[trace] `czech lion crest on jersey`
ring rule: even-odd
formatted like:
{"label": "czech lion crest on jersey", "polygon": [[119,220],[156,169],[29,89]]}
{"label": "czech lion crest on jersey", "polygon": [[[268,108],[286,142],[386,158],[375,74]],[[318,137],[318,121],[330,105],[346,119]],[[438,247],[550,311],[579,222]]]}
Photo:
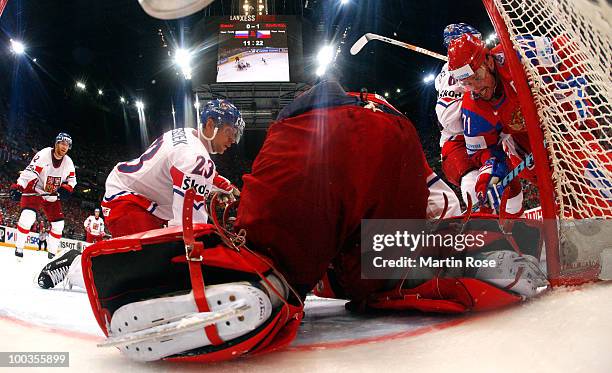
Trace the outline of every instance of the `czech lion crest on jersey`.
{"label": "czech lion crest on jersey", "polygon": [[61,177],[47,176],[46,183],[45,181],[44,191],[48,193],[55,193],[60,186],[61,184]]}

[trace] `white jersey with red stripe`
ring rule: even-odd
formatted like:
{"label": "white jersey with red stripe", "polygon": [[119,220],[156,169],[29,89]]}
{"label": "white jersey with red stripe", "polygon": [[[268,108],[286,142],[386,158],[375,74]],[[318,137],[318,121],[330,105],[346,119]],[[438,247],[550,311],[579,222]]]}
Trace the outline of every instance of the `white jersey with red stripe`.
{"label": "white jersey with red stripe", "polygon": [[208,217],[204,204],[206,197],[211,193],[215,171],[215,166],[207,150],[198,137],[196,130],[192,129],[179,128],[165,133],[153,142],[150,146],[139,158],[126,162],[118,163],[107,177],[105,195],[102,203],[103,211],[107,217],[108,205],[111,201],[122,200],[129,200],[141,206],[160,219],[167,220],[169,226],[181,225],[183,200],[185,191],[193,187],[196,191],[193,221],[197,223],[207,223]]}
{"label": "white jersey with red stripe", "polygon": [[91,235],[99,236],[104,234],[105,227],[104,222],[104,220],[100,217],[96,218],[94,215],[90,215],[85,221],[84,223],[84,227],[88,230]]}
{"label": "white jersey with red stripe", "polygon": [[[67,154],[60,160],[55,160],[53,156],[54,148],[48,147],[41,150],[35,155],[30,163],[20,175],[16,183],[24,188],[24,193],[33,193],[48,194],[55,193],[63,183],[68,185],[71,192],[77,184],[74,165],[72,160]],[[43,198],[49,202],[53,202],[57,200],[57,196],[44,196]]]}
{"label": "white jersey with red stripe", "polygon": [[448,63],[445,63],[435,80],[435,87],[438,92],[438,96],[435,109],[438,120],[441,126],[440,148],[448,141],[463,138],[463,124],[461,118],[461,106],[464,90],[451,75],[448,70]]}

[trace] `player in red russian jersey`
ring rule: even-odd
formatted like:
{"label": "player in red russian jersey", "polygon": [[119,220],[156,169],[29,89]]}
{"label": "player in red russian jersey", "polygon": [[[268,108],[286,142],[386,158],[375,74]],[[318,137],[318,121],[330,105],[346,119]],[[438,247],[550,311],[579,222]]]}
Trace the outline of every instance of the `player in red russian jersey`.
{"label": "player in red russian jersey", "polygon": [[[519,106],[518,99],[504,56],[498,49],[488,50],[483,41],[469,34],[465,34],[449,43],[449,69],[454,78],[470,93],[463,96],[462,107],[462,116],[467,150],[476,164],[480,167],[475,188],[480,205],[498,209],[500,195],[496,189],[487,196],[490,187],[505,177],[513,166],[510,158],[504,150],[504,141],[510,142],[519,159],[530,151],[524,119]],[[523,196],[518,178],[515,178],[508,186],[509,199],[505,211],[511,216],[519,216],[523,213],[522,202]]]}

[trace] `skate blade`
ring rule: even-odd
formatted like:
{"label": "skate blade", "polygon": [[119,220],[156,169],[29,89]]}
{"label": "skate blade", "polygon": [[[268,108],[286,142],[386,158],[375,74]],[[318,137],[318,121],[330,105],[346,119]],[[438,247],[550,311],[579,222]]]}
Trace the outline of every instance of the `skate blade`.
{"label": "skate blade", "polygon": [[[147,330],[152,332],[153,337],[141,342],[128,342],[116,347],[131,359],[139,361],[152,361],[211,344],[202,326],[192,330],[181,331],[177,334],[166,335],[162,333],[158,335],[150,329],[174,322],[181,322],[186,316],[199,313],[192,292],[184,295],[154,299],[128,304],[121,307],[112,315],[109,331],[109,338],[119,338],[123,335]],[[268,319],[271,314],[271,305],[268,297],[263,291],[246,283],[235,283],[206,287],[206,296],[211,312],[221,312],[233,306],[239,306],[236,300],[245,300],[250,307],[241,314],[234,313],[229,318],[214,322],[217,326],[218,334],[224,342],[245,334],[259,326]]]}

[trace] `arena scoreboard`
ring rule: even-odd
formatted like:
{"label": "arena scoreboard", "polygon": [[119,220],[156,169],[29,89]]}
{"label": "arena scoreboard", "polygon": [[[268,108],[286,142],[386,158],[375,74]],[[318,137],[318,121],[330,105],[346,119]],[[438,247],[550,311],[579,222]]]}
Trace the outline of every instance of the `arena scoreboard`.
{"label": "arena scoreboard", "polygon": [[217,82],[286,82],[290,81],[289,64],[288,33],[289,27],[288,22],[277,20],[275,16],[230,16],[218,23],[218,37]]}

